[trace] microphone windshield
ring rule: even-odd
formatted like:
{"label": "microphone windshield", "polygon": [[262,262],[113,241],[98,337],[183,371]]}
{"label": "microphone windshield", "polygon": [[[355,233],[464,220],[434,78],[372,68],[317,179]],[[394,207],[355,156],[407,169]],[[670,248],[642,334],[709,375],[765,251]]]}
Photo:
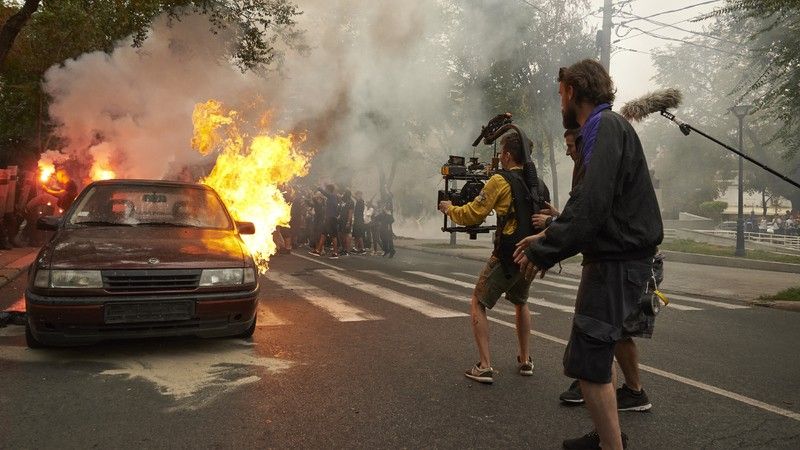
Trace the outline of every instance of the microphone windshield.
{"label": "microphone windshield", "polygon": [[682,94],[678,89],[668,88],[649,93],[639,98],[630,101],[621,108],[620,112],[624,117],[630,121],[641,121],[649,115],[660,111],[678,107],[682,100]]}

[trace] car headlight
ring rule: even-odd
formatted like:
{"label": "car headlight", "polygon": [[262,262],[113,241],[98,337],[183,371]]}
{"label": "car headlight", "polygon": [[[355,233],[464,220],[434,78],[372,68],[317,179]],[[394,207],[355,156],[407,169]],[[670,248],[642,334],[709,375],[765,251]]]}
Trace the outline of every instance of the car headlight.
{"label": "car headlight", "polygon": [[244,269],[240,268],[235,269],[204,269],[202,272],[199,285],[202,287],[215,286],[224,286],[239,285],[243,284],[244,274]]}
{"label": "car headlight", "polygon": [[100,271],[94,270],[51,270],[49,285],[45,281],[44,285],[36,284],[46,280],[47,275],[40,275],[43,271],[38,271],[34,282],[36,287],[67,288],[103,288],[102,277]]}
{"label": "car headlight", "polygon": [[34,287],[41,288],[48,288],[50,280],[50,271],[48,270],[41,269],[36,271],[34,281]]}
{"label": "car headlight", "polygon": [[244,284],[252,284],[256,282],[256,269],[252,267],[248,268],[244,268]]}

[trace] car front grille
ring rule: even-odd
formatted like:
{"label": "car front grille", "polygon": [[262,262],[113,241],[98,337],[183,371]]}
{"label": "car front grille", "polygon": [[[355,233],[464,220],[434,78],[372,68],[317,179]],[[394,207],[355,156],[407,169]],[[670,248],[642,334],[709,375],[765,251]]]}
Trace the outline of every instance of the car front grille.
{"label": "car front grille", "polygon": [[200,269],[190,270],[176,270],[166,269],[160,270],[148,269],[146,270],[123,270],[101,271],[104,289],[109,292],[154,292],[177,291],[190,291],[198,288],[201,273]]}

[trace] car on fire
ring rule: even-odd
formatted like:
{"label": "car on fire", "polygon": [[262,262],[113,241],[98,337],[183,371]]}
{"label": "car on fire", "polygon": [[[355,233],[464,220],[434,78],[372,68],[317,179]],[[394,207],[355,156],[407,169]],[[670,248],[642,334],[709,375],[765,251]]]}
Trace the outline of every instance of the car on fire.
{"label": "car on fire", "polygon": [[256,266],[240,235],[256,232],[252,222],[235,222],[221,199],[212,188],[201,184],[145,180],[109,180],[93,182],[85,188],[62,217],[43,217],[37,223],[38,228],[55,231],[30,267],[25,299],[27,311],[26,340],[29,347],[88,344],[110,339],[191,335],[200,337],[251,336],[255,329],[259,288]]}

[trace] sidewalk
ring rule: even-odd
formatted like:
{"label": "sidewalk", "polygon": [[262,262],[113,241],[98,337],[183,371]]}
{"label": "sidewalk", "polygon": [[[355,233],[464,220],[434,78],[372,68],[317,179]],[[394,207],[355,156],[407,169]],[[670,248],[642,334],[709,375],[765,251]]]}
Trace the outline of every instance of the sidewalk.
{"label": "sidewalk", "polygon": [[[665,279],[661,286],[666,291],[671,293],[710,297],[745,302],[751,302],[763,295],[770,295],[791,287],[800,286],[800,276],[796,273],[790,273],[739,267],[726,267],[709,264],[715,260],[706,260],[704,264],[677,261],[683,255],[668,251],[665,262]],[[480,261],[486,261],[492,249],[491,243],[485,240],[471,241],[460,235],[457,248],[449,248],[449,239],[429,240],[396,239],[395,247],[417,250],[423,252]],[[577,256],[562,262],[562,276],[579,278],[581,271],[581,257]],[[795,305],[790,301],[786,309],[800,310],[800,305]],[[764,306],[785,306],[769,304]]]}
{"label": "sidewalk", "polygon": [[[39,247],[24,247],[7,250],[0,250],[0,289],[15,280],[19,276],[24,274],[37,255]],[[19,310],[16,303],[11,305],[0,305],[0,328],[11,322],[20,325],[24,323],[24,315],[20,314],[24,311],[24,304]]]}

